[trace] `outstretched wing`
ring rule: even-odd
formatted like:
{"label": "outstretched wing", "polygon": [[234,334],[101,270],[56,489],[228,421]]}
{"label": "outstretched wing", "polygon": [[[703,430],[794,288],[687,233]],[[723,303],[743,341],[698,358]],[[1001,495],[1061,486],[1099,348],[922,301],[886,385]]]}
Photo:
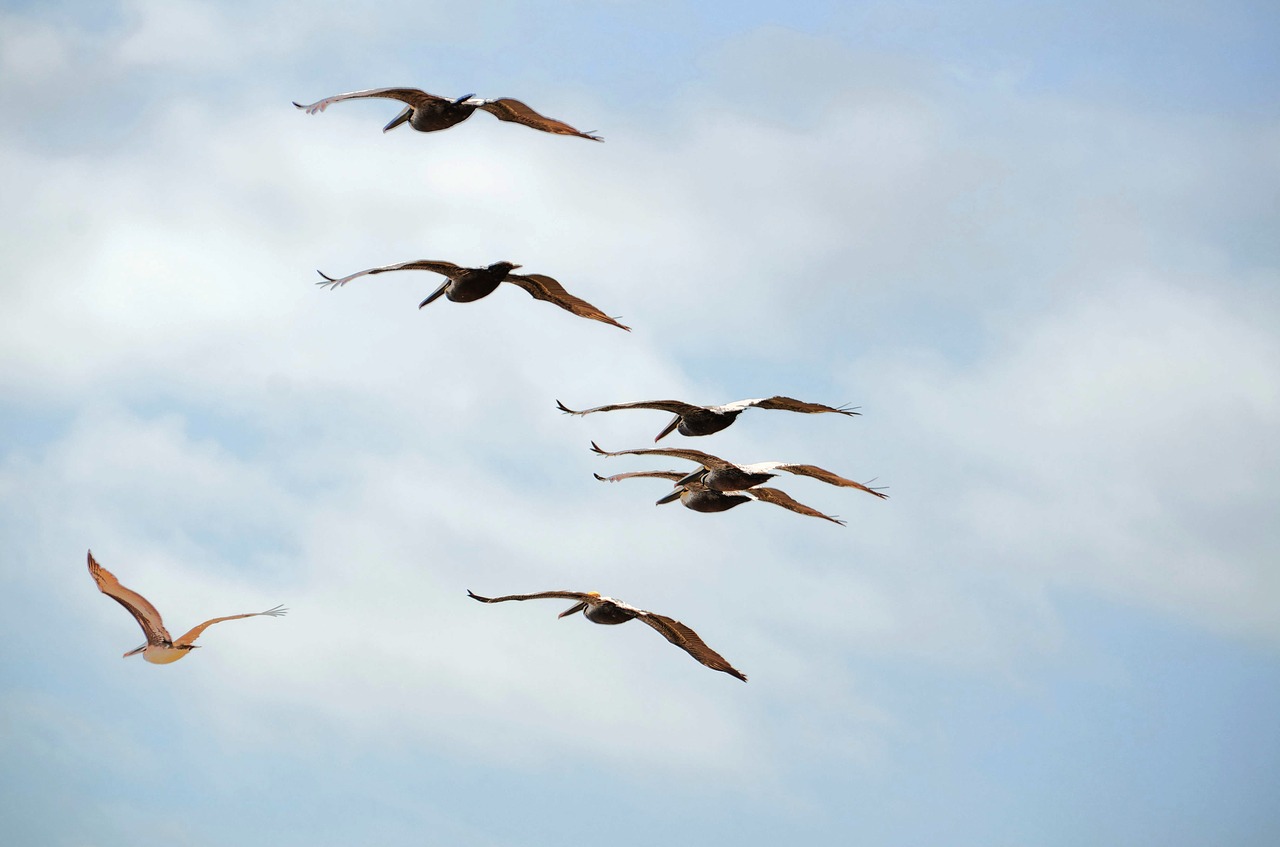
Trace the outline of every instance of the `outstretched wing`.
{"label": "outstretched wing", "polygon": [[603,322],[627,331],[631,329],[620,323],[588,302],[568,293],[558,281],[548,276],[539,274],[519,275],[509,273],[503,281],[513,283],[527,292],[536,299],[552,303],[579,316]]}
{"label": "outstretched wing", "polygon": [[849,487],[864,491],[882,499],[888,499],[887,495],[864,484],[843,477],[816,466],[801,464],[789,464],[768,462],[743,467],[744,469],[761,471],[778,470],[798,475],[811,477],[832,485],[843,487]]}
{"label": "outstretched wing", "polygon": [[659,448],[637,449],[618,451],[605,451],[592,441],[592,450],[600,455],[608,456],[629,455],[660,455],[683,459],[698,463],[709,469],[723,469],[735,467],[732,463],[698,450],[678,448],[664,449]]}
{"label": "outstretched wing", "polygon": [[407,270],[422,270],[434,272],[451,278],[463,270],[460,266],[446,261],[428,260],[417,260],[373,268],[360,271],[341,278],[332,278],[317,269],[317,273],[324,279],[316,284],[332,290],[342,286],[352,280],[365,275],[374,275],[387,272]]}
{"label": "outstretched wing", "polygon": [[340,101],[352,99],[378,98],[396,100],[417,108],[423,108],[434,102],[453,102],[445,98],[412,88],[379,88],[335,95],[307,105],[300,104],[294,101],[294,105],[310,114],[322,112],[330,105]]}
{"label": "outstretched wing", "polygon": [[606,477],[598,474],[592,474],[596,479],[601,481],[614,482],[630,478],[641,477],[663,478],[674,482],[679,480],[688,475],[678,471],[634,471]]}
{"label": "outstretched wing", "polygon": [[519,601],[548,598],[569,599],[584,602],[588,600],[595,599],[597,595],[584,592],[562,591],[551,591],[527,594],[507,595],[491,598],[478,595],[468,589],[468,596],[480,602],[487,603],[495,603],[509,601]]}
{"label": "outstretched wing", "polygon": [[650,409],[663,410],[678,415],[686,415],[706,410],[705,408],[680,401],[665,400],[645,401],[608,405],[577,411],[567,408],[561,401],[557,400],[557,408],[566,413],[576,415],[585,415],[590,413],[629,409]]}
{"label": "outstretched wing", "polygon": [[716,652],[707,646],[693,630],[677,620],[641,610],[636,619],[642,621],[660,633],[669,641],[682,649],[705,666],[728,674],[746,682],[747,677]]}
{"label": "outstretched wing", "polygon": [[287,609],[282,606],[278,606],[260,613],[248,613],[215,618],[205,621],[187,632],[173,642],[173,646],[183,646],[192,644],[208,626],[221,622],[263,615],[276,617],[286,615]]}
{"label": "outstretched wing", "polygon": [[827,515],[796,501],[781,490],[759,486],[736,493],[750,496],[758,500],[774,504],[801,514],[821,518],[844,526],[845,522],[833,516]]}
{"label": "outstretched wing", "polygon": [[88,555],[88,568],[100,591],[115,600],[133,615],[145,634],[148,644],[158,644],[169,640],[169,634],[162,622],[161,615],[152,604],[139,594],[123,586],[111,572],[99,565],[89,550]]}
{"label": "outstretched wing", "polygon": [[781,410],[803,413],[836,413],[852,416],[861,415],[851,407],[846,406],[834,407],[816,403],[811,403],[784,396],[772,396],[774,397],[736,401],[716,408],[722,410],[744,409],[755,406],[762,409]]}
{"label": "outstretched wing", "polygon": [[515,122],[537,130],[555,134],[576,136],[596,141],[604,141],[600,136],[582,132],[561,121],[544,116],[520,101],[510,98],[501,98],[489,100],[480,98],[474,98],[463,101],[463,105],[471,105],[488,112],[503,121]]}

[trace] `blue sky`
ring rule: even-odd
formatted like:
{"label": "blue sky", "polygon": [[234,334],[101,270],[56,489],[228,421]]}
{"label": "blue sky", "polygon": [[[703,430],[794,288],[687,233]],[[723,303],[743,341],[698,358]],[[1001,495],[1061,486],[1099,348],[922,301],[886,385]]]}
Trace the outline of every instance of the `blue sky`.
{"label": "blue sky", "polygon": [[[1280,533],[1279,529],[1280,325],[1278,23],[1270,4],[756,3],[387,3],[367,15],[338,4],[12,3],[0,7],[0,238],[7,261],[0,328],[0,579],[9,592],[0,711],[0,827],[14,844],[557,844],[605,829],[618,844],[1274,844],[1280,836]],[[850,524],[844,529],[757,503],[714,516],[654,505],[660,482],[596,483],[590,475],[658,466],[588,452],[648,446],[665,417],[655,411],[567,418],[553,408],[663,397],[715,403],[776,393],[863,408],[859,419],[752,411],[719,436],[682,443],[736,460],[809,462],[890,486],[888,502],[790,477],[777,486]],[[438,283],[424,273],[367,277],[333,293],[312,286],[317,268],[335,274],[421,257],[478,265],[506,258],[548,275],[636,329],[629,336],[503,289],[481,303],[414,305]],[[444,133],[380,132],[394,104],[352,101],[306,117],[288,103],[390,84],[448,95],[512,96],[607,139],[600,146],[478,117]],[[751,678],[747,686],[701,667],[644,628],[555,621],[555,603],[477,606],[464,595],[553,589],[596,590],[683,620]],[[179,631],[207,617],[289,604],[290,616],[216,626],[195,655],[166,668],[119,656],[139,642],[137,626],[95,588],[83,566],[86,550],[152,600]]]}

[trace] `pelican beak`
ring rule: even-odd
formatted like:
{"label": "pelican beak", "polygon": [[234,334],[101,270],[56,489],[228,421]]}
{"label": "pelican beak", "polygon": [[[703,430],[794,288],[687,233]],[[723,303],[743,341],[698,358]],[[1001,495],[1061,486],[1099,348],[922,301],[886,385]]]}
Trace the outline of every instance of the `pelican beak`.
{"label": "pelican beak", "polygon": [[126,658],[135,655],[142,653],[147,647],[149,643],[145,643],[132,650],[125,653],[122,657]]}
{"label": "pelican beak", "polygon": [[420,309],[437,299],[448,290],[447,289],[452,282],[452,280],[446,280],[441,286],[425,299],[420,304],[418,308]]}
{"label": "pelican beak", "polygon": [[471,98],[476,96],[475,93],[471,93],[458,98],[452,103],[455,105],[460,105]]}
{"label": "pelican beak", "polygon": [[676,487],[668,494],[656,501],[655,505],[661,505],[672,502],[680,498],[685,489],[682,487]]}
{"label": "pelican beak", "polygon": [[675,486],[682,487],[694,481],[700,481],[707,473],[707,469],[702,467],[675,482]]}
{"label": "pelican beak", "polygon": [[577,613],[585,609],[589,605],[585,602],[580,602],[558,615],[558,618],[563,618]]}
{"label": "pelican beak", "polygon": [[655,437],[654,441],[657,442],[675,430],[682,421],[681,416],[676,415],[670,423]]}
{"label": "pelican beak", "polygon": [[413,106],[408,106],[395,118],[386,125],[383,130],[384,134],[410,119],[413,113]]}

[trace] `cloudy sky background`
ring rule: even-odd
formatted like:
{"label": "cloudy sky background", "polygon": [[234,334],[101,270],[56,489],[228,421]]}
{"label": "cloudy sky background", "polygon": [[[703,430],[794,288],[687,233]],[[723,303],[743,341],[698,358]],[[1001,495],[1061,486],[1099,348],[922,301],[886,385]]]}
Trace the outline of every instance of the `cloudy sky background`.
{"label": "cloudy sky background", "polygon": [[[1280,333],[1280,17],[1268,3],[808,3],[385,3],[369,15],[340,4],[8,3],[0,8],[0,245],[0,579],[10,599],[1,620],[0,821],[16,844],[542,845],[608,832],[616,844],[1275,844],[1280,837]],[[598,459],[586,449],[646,447],[667,418],[657,411],[568,418],[553,408],[664,397],[715,403],[776,393],[862,407],[862,418],[751,411],[715,438],[670,440],[740,461],[805,461],[890,486],[888,502],[792,477],[777,487],[849,522],[846,529],[757,503],[714,516],[654,505],[663,482],[596,483],[590,473],[683,466],[678,460]],[[608,141],[552,137],[479,115],[446,133],[380,132],[396,105],[354,101],[309,118],[288,104],[384,84],[418,86],[442,95],[513,96]],[[509,258],[633,325],[632,334],[574,317],[508,286],[480,303],[415,306],[439,278],[411,272],[363,279],[331,294],[315,278],[423,257],[476,265]],[[594,589],[685,621],[752,679],[747,686],[697,665],[647,629],[555,620],[555,602],[481,607],[464,594]],[[83,566],[85,549],[159,607],[175,632],[211,616],[289,605],[290,616],[214,627],[196,654],[169,668],[118,658],[140,640],[136,624],[95,589]]]}

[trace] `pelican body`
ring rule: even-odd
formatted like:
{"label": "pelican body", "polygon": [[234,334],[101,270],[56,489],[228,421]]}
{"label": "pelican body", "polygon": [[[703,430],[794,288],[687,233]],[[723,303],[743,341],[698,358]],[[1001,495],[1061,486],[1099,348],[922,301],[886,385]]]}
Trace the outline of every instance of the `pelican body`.
{"label": "pelican body", "polygon": [[140,653],[147,662],[154,664],[169,664],[180,660],[199,646],[193,644],[205,629],[215,623],[263,615],[275,617],[284,615],[287,611],[282,605],[259,613],[250,613],[214,618],[200,624],[176,639],[172,638],[164,625],[160,614],[156,608],[140,594],[123,586],[111,572],[99,565],[89,550],[88,557],[88,568],[100,591],[115,600],[133,615],[148,639],[144,644],[122,655],[126,658]]}
{"label": "pelican body", "polygon": [[340,278],[333,278],[317,270],[322,280],[316,284],[334,290],[359,277],[403,270],[425,270],[445,276],[447,280],[419,304],[419,310],[442,296],[454,302],[469,303],[491,295],[503,282],[512,283],[537,299],[549,302],[578,316],[602,322],[630,332],[630,329],[588,302],[568,293],[558,281],[548,276],[539,274],[516,275],[510,271],[523,266],[505,261],[495,262],[483,268],[464,268],[451,262],[435,260],[417,260],[363,270]]}
{"label": "pelican body", "polygon": [[775,409],[809,414],[818,413],[835,413],[852,416],[861,414],[848,407],[832,407],[778,395],[773,397],[741,400],[719,406],[700,406],[681,401],[665,400],[633,402],[607,405],[579,411],[572,410],[557,399],[557,407],[564,413],[581,416],[592,413],[626,409],[652,409],[670,412],[675,416],[655,438],[655,443],[674,431],[687,436],[703,436],[713,434],[731,426],[742,412],[749,408]]}
{"label": "pelican body", "polygon": [[562,619],[580,612],[593,623],[604,625],[618,625],[634,619],[642,621],[705,666],[728,674],[745,682],[748,678],[707,645],[693,630],[675,619],[637,608],[621,601],[593,592],[551,591],[519,595],[509,595],[492,598],[482,597],[468,590],[468,596],[485,604],[551,598],[570,599],[577,602],[557,616]]}
{"label": "pelican body", "polygon": [[419,132],[432,132],[447,129],[467,119],[478,109],[488,112],[503,121],[518,123],[533,129],[554,134],[575,136],[595,141],[603,141],[600,136],[581,132],[561,121],[542,115],[520,101],[510,98],[485,99],[469,94],[452,100],[411,88],[381,88],[335,95],[307,105],[294,102],[294,106],[310,114],[317,114],[336,102],[352,99],[393,99],[408,105],[382,129],[385,133],[405,123]]}

